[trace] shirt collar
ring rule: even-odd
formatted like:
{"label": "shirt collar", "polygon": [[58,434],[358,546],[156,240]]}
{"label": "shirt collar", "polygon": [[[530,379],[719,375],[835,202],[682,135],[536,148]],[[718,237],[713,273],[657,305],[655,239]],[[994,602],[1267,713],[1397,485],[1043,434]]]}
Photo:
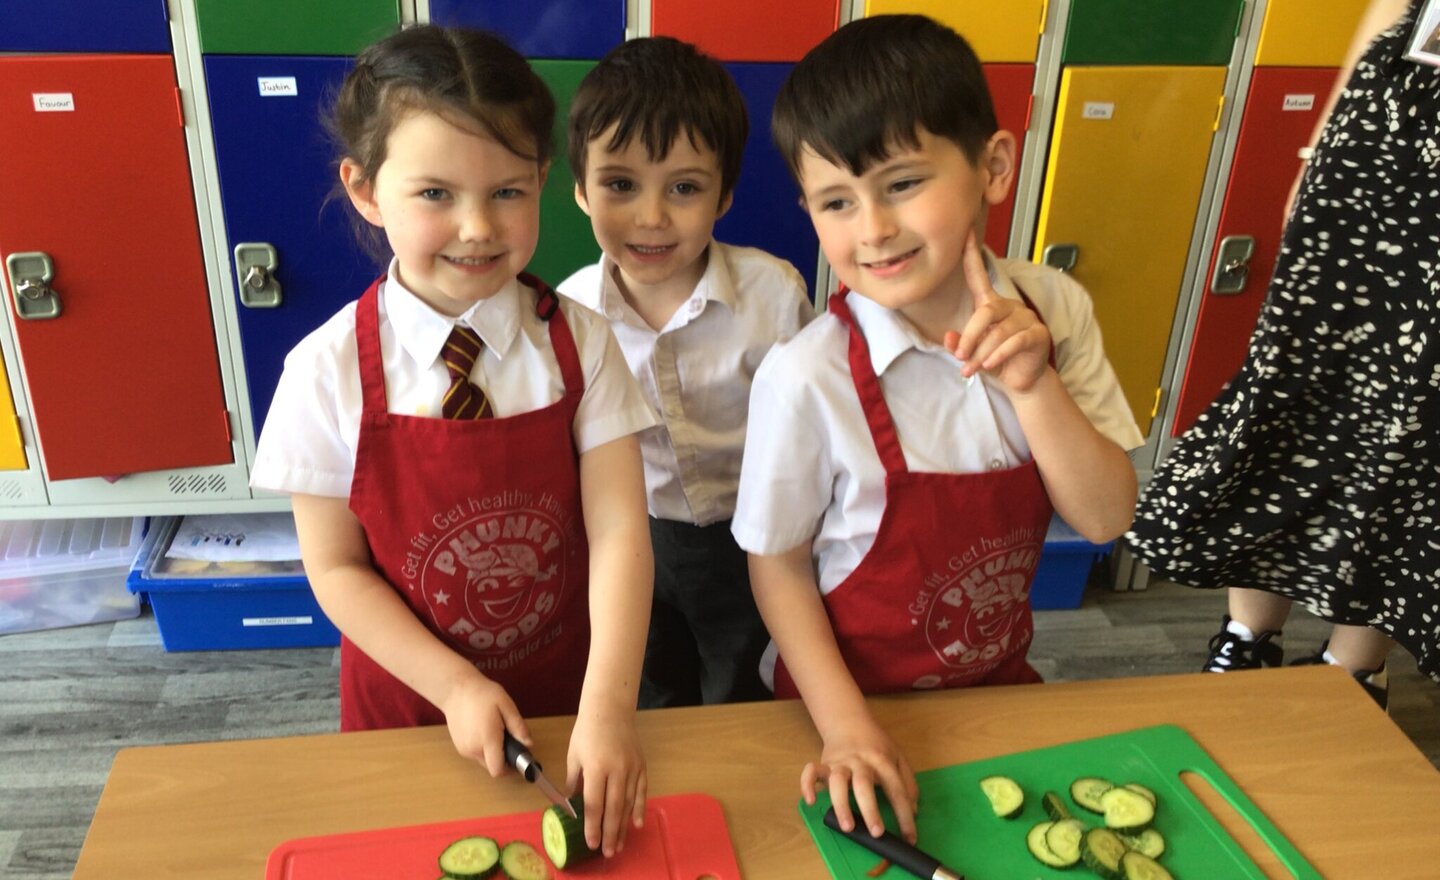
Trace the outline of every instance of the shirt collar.
{"label": "shirt collar", "polygon": [[421,367],[427,367],[437,360],[454,326],[462,322],[475,330],[487,348],[502,358],[520,332],[520,282],[512,277],[495,295],[478,302],[456,319],[437,312],[405,286],[398,277],[398,261],[392,259],[381,291],[386,315],[402,347]]}
{"label": "shirt collar", "polygon": [[[686,320],[693,319],[703,311],[708,301],[714,301],[724,305],[733,312],[736,307],[735,282],[728,263],[720,252],[718,243],[712,241],[706,252],[707,268],[687,300],[676,312],[677,316],[686,315]],[[601,281],[600,311],[608,320],[624,320],[625,315],[633,311],[625,301],[618,282],[618,266],[608,256],[601,254]]]}

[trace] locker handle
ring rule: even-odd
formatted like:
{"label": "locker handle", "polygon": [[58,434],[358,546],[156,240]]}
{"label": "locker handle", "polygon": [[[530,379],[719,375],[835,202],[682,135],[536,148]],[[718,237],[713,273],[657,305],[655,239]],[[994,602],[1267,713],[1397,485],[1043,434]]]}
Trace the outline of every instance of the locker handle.
{"label": "locker handle", "polygon": [[1080,253],[1079,245],[1074,243],[1059,243],[1046,246],[1042,253],[1042,263],[1063,272],[1069,272],[1074,268],[1078,261]]}
{"label": "locker handle", "polygon": [[1247,284],[1250,269],[1249,262],[1254,253],[1255,240],[1252,236],[1239,235],[1223,237],[1219,245],[1210,290],[1217,295],[1234,295],[1243,292]]}
{"label": "locker handle", "polygon": [[238,243],[233,250],[238,284],[238,297],[241,305],[250,308],[275,308],[282,304],[282,287],[275,275],[278,264],[278,256],[273,245],[261,242]]}
{"label": "locker handle", "polygon": [[41,320],[57,318],[61,313],[62,305],[58,293],[50,286],[55,274],[53,261],[49,255],[42,252],[21,252],[9,255],[6,259],[7,274],[18,318],[25,320]]}

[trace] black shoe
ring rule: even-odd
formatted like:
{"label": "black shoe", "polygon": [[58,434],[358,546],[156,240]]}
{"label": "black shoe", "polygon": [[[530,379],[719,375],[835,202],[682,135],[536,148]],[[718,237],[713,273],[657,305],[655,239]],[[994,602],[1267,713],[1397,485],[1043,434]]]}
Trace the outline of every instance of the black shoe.
{"label": "black shoe", "polygon": [[[1388,676],[1384,676],[1386,665],[1382,663],[1378,669],[1357,671],[1351,674],[1380,708],[1388,713]],[[1324,655],[1329,646],[1327,639],[1316,653],[1296,659],[1289,664],[1293,666],[1306,665],[1329,665]],[[1378,684],[1371,680],[1374,676],[1381,676],[1383,683]]]}
{"label": "black shoe", "polygon": [[1254,640],[1246,640],[1227,629],[1231,618],[1226,614],[1221,629],[1209,642],[1209,656],[1201,671],[1206,672],[1223,672],[1281,666],[1283,659],[1283,648],[1271,641],[1282,634],[1277,630],[1267,630],[1258,634]]}

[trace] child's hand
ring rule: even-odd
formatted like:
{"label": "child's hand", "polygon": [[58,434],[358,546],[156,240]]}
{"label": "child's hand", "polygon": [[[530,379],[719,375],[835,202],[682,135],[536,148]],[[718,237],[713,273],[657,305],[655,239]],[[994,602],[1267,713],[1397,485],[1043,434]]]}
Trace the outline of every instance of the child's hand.
{"label": "child's hand", "polygon": [[446,717],[448,730],[455,748],[461,755],[481,762],[494,778],[509,771],[504,752],[503,734],[506,729],[527,746],[532,745],[527,725],[511,698],[500,684],[478,674],[454,689],[441,708]]}
{"label": "child's hand", "polygon": [[896,817],[900,835],[913,844],[918,840],[914,816],[918,807],[918,785],[908,764],[893,741],[872,721],[826,739],[820,762],[809,762],[802,771],[801,780],[802,795],[807,804],[815,804],[817,783],[826,782],[841,829],[849,831],[856,827],[850,797],[853,792],[863,822],[873,836],[880,836],[885,830],[875,789],[877,783],[884,792]]}
{"label": "child's hand", "polygon": [[647,789],[646,768],[634,722],[634,711],[612,715],[582,712],[578,717],[571,737],[567,779],[569,789],[583,791],[585,837],[587,845],[609,857],[623,850],[629,819],[637,828],[643,826]]}
{"label": "child's hand", "polygon": [[963,257],[966,279],[974,301],[974,311],[961,333],[947,332],[943,343],[964,363],[962,373],[968,378],[982,369],[998,378],[1007,392],[1024,393],[1032,389],[1048,367],[1051,339],[1049,332],[1038,316],[1021,302],[999,296],[991,286],[980,249],[972,231],[968,239]]}

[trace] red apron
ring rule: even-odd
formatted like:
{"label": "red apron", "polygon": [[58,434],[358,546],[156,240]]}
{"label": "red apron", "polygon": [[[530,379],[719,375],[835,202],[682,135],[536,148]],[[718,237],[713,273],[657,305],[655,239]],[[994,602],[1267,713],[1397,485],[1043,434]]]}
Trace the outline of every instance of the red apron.
{"label": "red apron", "polygon": [[[560,400],[544,408],[506,418],[454,420],[388,413],[378,325],[378,280],[360,299],[355,319],[364,406],[349,505],[365,530],[374,566],[434,634],[504,688],[525,716],[569,714],[577,710],[589,645],[588,594],[588,550],[580,503],[578,460],[571,427],[585,385],[574,342],[554,293],[539,280],[522,274],[522,281],[540,291],[536,311],[546,320],[566,391]],[[340,683],[342,731],[445,723],[441,712],[342,637]]]}
{"label": "red apron", "polygon": [[[846,303],[845,289],[829,299],[829,308],[849,329],[849,361],[852,375],[878,454],[886,470],[886,503],[873,546],[855,570],[823,599],[842,656],[861,691],[871,694],[927,689],[1040,682],[1041,678],[1025,660],[1034,633],[1029,593],[1053,510],[1033,460],[1013,469],[966,474],[910,472],[864,339]],[[775,695],[782,698],[799,696],[781,657],[775,669]]]}

